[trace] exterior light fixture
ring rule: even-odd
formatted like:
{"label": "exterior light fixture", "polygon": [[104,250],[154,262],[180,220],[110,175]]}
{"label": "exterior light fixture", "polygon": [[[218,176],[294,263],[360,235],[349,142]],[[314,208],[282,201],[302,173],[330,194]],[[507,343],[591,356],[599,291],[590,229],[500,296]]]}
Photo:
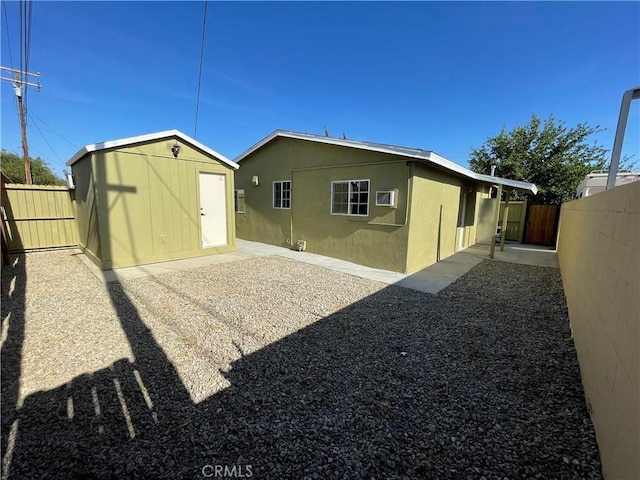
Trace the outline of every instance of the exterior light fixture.
{"label": "exterior light fixture", "polygon": [[172,153],[174,157],[175,158],[177,159],[181,149],[180,145],[176,142],[171,148]]}

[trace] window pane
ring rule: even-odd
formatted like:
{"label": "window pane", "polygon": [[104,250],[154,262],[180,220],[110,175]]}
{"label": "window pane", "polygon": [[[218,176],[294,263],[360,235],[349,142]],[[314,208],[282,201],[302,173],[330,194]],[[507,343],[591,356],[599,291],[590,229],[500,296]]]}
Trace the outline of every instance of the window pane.
{"label": "window pane", "polygon": [[348,214],[348,182],[337,182],[332,184],[333,189],[332,204],[332,213],[339,214]]}
{"label": "window pane", "polygon": [[282,186],[281,182],[274,182],[273,201],[273,207],[276,208],[280,208],[281,206],[281,192]]}

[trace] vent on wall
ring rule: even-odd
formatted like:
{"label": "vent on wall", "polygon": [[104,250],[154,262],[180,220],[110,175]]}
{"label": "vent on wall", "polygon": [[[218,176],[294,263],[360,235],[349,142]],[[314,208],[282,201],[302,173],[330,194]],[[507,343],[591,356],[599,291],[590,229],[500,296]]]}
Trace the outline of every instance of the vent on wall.
{"label": "vent on wall", "polygon": [[66,174],[66,179],[68,188],[71,189],[75,189],[75,179],[73,174]]}
{"label": "vent on wall", "polygon": [[380,190],[376,192],[376,206],[382,206],[395,207],[396,194],[396,190]]}

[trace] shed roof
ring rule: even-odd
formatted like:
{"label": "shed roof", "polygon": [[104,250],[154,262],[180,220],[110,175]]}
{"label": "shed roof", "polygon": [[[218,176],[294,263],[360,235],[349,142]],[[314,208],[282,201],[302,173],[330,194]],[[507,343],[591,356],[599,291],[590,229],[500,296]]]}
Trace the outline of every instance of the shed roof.
{"label": "shed roof", "polygon": [[535,184],[509,179],[476,173],[441,156],[434,152],[421,149],[369,142],[323,136],[319,135],[282,130],[278,129],[249,148],[235,158],[234,162],[238,163],[257,150],[279,137],[283,137],[360,149],[411,158],[420,161],[434,165],[457,175],[469,178],[482,183],[501,185],[508,188],[535,194],[538,190]]}
{"label": "shed roof", "polygon": [[185,143],[189,144],[210,155],[234,169],[240,168],[238,164],[183,133],[175,129],[143,135],[104,142],[84,146],[66,162],[66,166],[71,166],[78,161],[88,153],[97,151],[125,146],[167,138],[177,137]]}

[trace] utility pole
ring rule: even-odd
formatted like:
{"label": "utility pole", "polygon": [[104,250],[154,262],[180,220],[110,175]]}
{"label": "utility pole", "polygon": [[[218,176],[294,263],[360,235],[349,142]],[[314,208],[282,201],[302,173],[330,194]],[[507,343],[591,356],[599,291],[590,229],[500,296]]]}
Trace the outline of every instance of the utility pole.
{"label": "utility pole", "polygon": [[25,81],[22,81],[22,78],[27,76],[40,77],[40,73],[31,73],[6,67],[0,66],[1,70],[13,73],[13,78],[0,77],[1,80],[12,81],[14,88],[14,92],[17,98],[20,121],[22,142],[23,154],[25,170],[25,180],[27,184],[32,184],[32,179],[30,165],[30,160],[28,152],[28,147],[26,129],[25,107],[23,101],[23,87],[37,87],[39,91],[41,87],[40,83],[33,83]]}

